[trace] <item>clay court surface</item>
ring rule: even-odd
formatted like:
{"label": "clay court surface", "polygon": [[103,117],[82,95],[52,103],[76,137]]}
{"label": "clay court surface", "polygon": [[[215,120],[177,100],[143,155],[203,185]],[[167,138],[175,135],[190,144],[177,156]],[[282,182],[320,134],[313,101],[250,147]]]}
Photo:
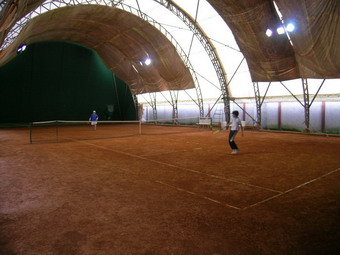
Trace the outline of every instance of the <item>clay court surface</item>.
{"label": "clay court surface", "polygon": [[[102,137],[104,130],[99,127],[91,133],[72,131],[69,139],[63,139],[61,132],[58,143],[52,138],[29,144],[28,129],[0,129],[0,254],[36,255],[107,254],[213,254],[239,255],[276,254],[334,255],[340,253],[340,225],[339,221],[340,175],[340,137],[331,137],[249,131],[243,137],[239,134],[236,140],[241,150],[237,156],[230,155],[225,131],[213,135],[211,131],[188,128],[155,127],[153,134],[106,138]],[[128,129],[121,126],[121,133]]]}

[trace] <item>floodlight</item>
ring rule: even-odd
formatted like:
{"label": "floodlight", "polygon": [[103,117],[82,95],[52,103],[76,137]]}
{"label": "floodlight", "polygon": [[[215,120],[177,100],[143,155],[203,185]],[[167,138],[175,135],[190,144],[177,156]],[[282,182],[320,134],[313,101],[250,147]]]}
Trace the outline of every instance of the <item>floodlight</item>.
{"label": "floodlight", "polygon": [[271,29],[268,28],[266,31],[266,33],[267,37],[271,37],[273,33]]}
{"label": "floodlight", "polygon": [[22,52],[27,48],[27,45],[28,44],[24,43],[18,47],[17,50],[17,54],[18,54]]}
{"label": "floodlight", "polygon": [[285,33],[284,27],[281,26],[277,28],[277,33],[280,35]]}
{"label": "floodlight", "polygon": [[289,32],[293,32],[295,29],[295,25],[292,23],[288,23],[286,27],[286,30]]}
{"label": "floodlight", "polygon": [[147,58],[144,63],[146,64],[144,65],[148,65],[147,66],[151,64],[151,59],[149,58]]}

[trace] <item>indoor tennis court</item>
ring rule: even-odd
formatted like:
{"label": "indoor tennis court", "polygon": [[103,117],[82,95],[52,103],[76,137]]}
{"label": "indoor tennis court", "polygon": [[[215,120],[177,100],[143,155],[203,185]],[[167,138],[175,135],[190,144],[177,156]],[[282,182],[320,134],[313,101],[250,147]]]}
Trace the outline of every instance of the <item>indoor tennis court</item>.
{"label": "indoor tennis court", "polygon": [[70,0],[0,0],[0,255],[340,255],[340,49],[340,0],[332,0]]}
{"label": "indoor tennis court", "polygon": [[190,132],[164,133],[102,139],[77,139],[29,144],[27,128],[21,129],[1,129],[0,134],[1,175],[0,196],[2,210],[1,227],[1,239],[5,248],[0,254],[291,254],[292,249],[297,254],[335,254],[339,238],[338,211],[340,167],[339,155],[340,147],[339,137],[252,131],[246,131],[244,136],[236,137],[241,150],[238,155],[231,155],[227,145],[226,130],[214,135],[209,131],[195,128]]}

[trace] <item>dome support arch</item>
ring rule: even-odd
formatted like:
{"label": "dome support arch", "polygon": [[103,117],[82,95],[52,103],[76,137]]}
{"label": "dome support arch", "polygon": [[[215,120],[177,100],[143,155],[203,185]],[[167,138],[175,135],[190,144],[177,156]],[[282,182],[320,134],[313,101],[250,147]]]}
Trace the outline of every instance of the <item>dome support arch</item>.
{"label": "dome support arch", "polygon": [[219,81],[220,86],[222,95],[221,96],[224,104],[225,114],[225,118],[228,123],[230,120],[230,94],[227,79],[226,73],[224,69],[223,65],[215,48],[210,40],[203,30],[195,20],[181,8],[171,0],[153,0],[166,8],[174,14],[186,24],[187,26],[193,33],[201,43],[210,59],[212,63]]}

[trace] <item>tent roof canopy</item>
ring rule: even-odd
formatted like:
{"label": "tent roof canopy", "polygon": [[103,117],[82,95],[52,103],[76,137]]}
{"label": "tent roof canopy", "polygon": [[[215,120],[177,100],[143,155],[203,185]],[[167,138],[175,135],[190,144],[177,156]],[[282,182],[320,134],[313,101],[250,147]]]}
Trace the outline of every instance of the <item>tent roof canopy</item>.
{"label": "tent roof canopy", "polygon": [[[176,49],[168,39],[158,30],[147,22],[132,14],[116,8],[98,5],[81,5],[59,8],[42,14],[32,19],[24,28],[14,43],[4,51],[0,60],[0,64],[6,63],[16,55],[17,48],[24,42],[28,44],[43,41],[58,40],[67,41],[80,44],[95,50],[110,69],[129,85],[133,93],[137,94],[170,90],[181,90],[193,88],[195,87],[191,74],[176,51]],[[144,64],[147,59],[150,59],[151,63]]]}
{"label": "tent roof canopy", "polygon": [[[283,23],[291,21],[295,22],[297,30],[293,33],[289,33],[290,41],[286,34],[268,37],[264,34],[268,26],[274,29],[282,23],[276,11],[272,0],[207,0],[215,9],[230,28],[239,47],[246,59],[251,77],[253,82],[280,81],[302,78],[340,78],[340,2],[336,0],[312,0],[290,1],[279,0],[275,1],[283,16]],[[32,20],[23,31],[24,35],[20,35],[21,41],[26,40],[30,42],[46,40],[68,40],[82,44],[96,50],[109,67],[126,81],[136,93],[190,88],[194,86],[192,79],[188,70],[175,52],[175,50],[161,33],[157,33],[155,28],[133,15],[117,9],[100,6],[92,6],[78,5],[60,10],[54,10]],[[8,5],[2,12],[0,19],[0,44],[13,25],[30,11],[36,8],[44,2],[40,0],[8,0]],[[154,62],[152,68],[133,71],[132,65],[145,58],[147,53]],[[9,49],[4,52],[0,53],[0,63],[14,56],[8,57]]]}
{"label": "tent roof canopy", "polygon": [[247,61],[253,81],[280,81],[298,78],[340,78],[340,2],[337,0],[308,0],[292,1],[276,0],[276,3],[280,9],[285,23],[292,21],[296,24],[297,30],[293,33],[289,34],[293,45],[291,45],[286,34],[281,35],[275,34],[270,38],[266,36],[265,32],[268,27],[272,27],[275,31],[278,26],[282,26],[282,23],[276,11],[272,0],[208,0],[211,4],[221,16],[229,26],[232,31],[239,46]]}

